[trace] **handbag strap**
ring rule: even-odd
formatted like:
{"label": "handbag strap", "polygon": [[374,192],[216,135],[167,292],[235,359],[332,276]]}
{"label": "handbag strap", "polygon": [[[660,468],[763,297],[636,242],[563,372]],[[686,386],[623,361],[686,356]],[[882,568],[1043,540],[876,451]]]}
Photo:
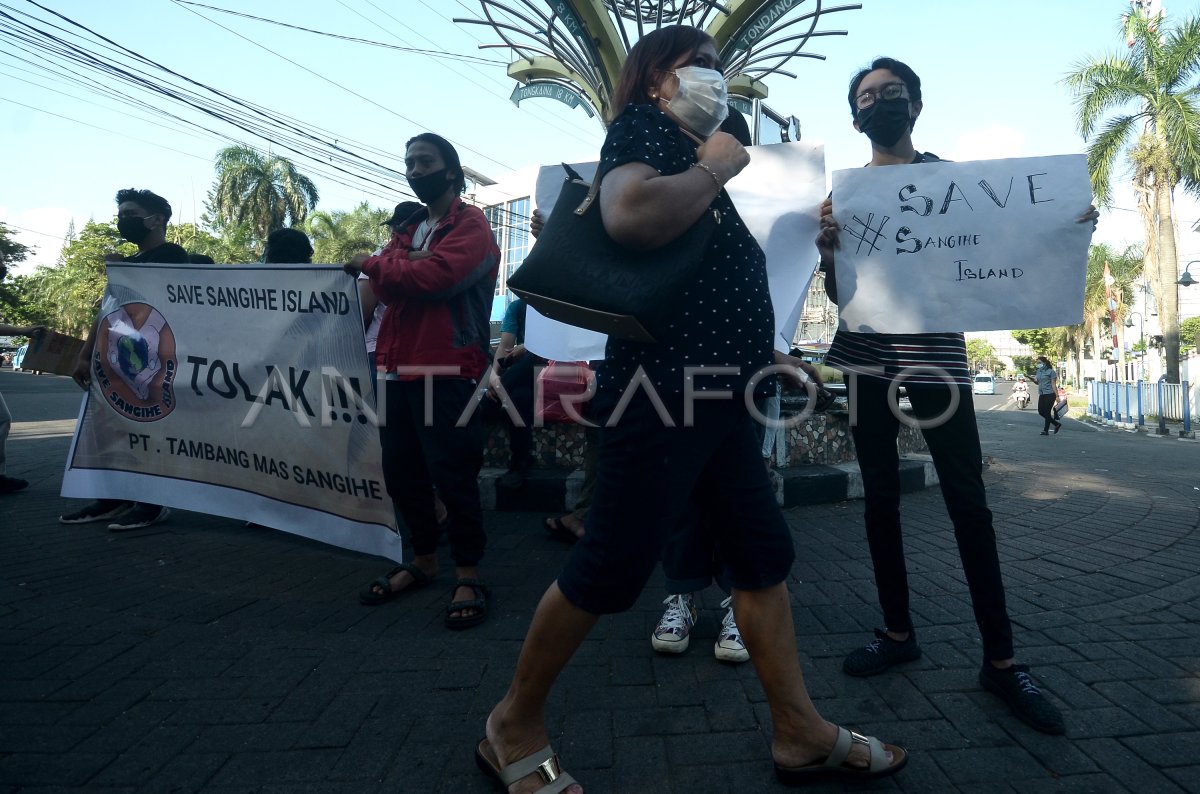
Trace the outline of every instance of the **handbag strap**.
{"label": "handbag strap", "polygon": [[[573,212],[580,217],[589,209],[598,194],[601,180],[601,175],[597,172],[586,196]],[[702,145],[706,141],[681,126],[679,128],[682,133],[698,145]],[[568,175],[568,179],[582,181],[582,177],[565,163],[562,164]]]}

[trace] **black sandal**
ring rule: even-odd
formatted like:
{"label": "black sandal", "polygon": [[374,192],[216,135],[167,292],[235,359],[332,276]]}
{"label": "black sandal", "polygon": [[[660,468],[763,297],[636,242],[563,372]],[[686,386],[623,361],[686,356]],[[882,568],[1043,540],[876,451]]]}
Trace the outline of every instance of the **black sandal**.
{"label": "black sandal", "polygon": [[[359,594],[360,604],[373,606],[381,604],[404,592],[421,588],[429,584],[432,579],[422,570],[414,564],[403,563],[395,567],[382,576],[375,579]],[[408,586],[394,591],[389,580],[395,575],[406,570],[414,579]]]}
{"label": "black sandal", "polygon": [[[451,591],[452,598],[459,587],[470,587],[478,597],[463,601],[452,601],[447,607],[447,614],[445,620],[446,627],[452,629],[464,629],[478,625],[486,619],[490,588],[477,579],[457,579]],[[467,609],[475,609],[475,613],[471,615],[454,617],[453,613]]]}

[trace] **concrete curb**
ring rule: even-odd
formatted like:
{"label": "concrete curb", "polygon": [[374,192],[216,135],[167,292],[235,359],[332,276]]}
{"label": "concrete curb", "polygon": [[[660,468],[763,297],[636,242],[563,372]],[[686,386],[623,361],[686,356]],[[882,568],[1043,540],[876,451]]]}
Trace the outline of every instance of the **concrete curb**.
{"label": "concrete curb", "polygon": [[[583,470],[563,471],[540,469],[530,472],[521,488],[515,490],[499,487],[498,482],[505,470],[497,468],[484,468],[479,478],[482,507],[487,510],[545,512],[549,513],[566,512],[573,508],[579,497],[583,481]],[[833,465],[809,465],[776,469],[777,500],[782,508],[863,499],[862,477],[856,461]],[[938,478],[929,455],[909,454],[900,458],[901,493],[910,493],[939,484]]]}

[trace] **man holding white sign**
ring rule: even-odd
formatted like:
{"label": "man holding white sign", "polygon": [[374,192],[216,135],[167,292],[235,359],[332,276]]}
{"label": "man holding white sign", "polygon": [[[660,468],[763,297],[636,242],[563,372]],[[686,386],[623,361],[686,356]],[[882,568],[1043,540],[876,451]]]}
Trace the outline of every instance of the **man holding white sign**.
{"label": "man holding white sign", "polygon": [[[900,492],[899,461],[896,441],[900,421],[913,422],[897,409],[897,387],[905,386],[916,419],[929,446],[955,534],[985,655],[979,676],[981,685],[1000,696],[1020,719],[1045,733],[1064,733],[1062,714],[1042,693],[1024,665],[1016,665],[993,525],[982,478],[982,454],[970,390],[970,378],[962,328],[889,328],[890,334],[866,322],[849,327],[844,317],[825,361],[848,374],[852,430],[865,490],[865,521],[879,598],[886,625],[870,644],[851,653],[842,666],[847,675],[870,676],[921,656],[909,610],[909,592],[899,513]],[[916,151],[910,134],[923,106],[920,79],[908,65],[890,58],[879,58],[852,78],[848,97],[855,129],[871,139],[872,156],[867,168],[939,162],[936,156]],[[830,299],[844,307],[846,295],[871,296],[853,269],[840,291],[835,266],[835,251],[861,250],[867,227],[880,228],[881,218],[844,217],[833,210],[832,197],[823,204],[817,245]],[[1078,223],[1093,222],[1099,215],[1089,205]],[[941,310],[924,304],[910,307],[915,315]],[[906,314],[900,305],[887,306],[896,316]],[[917,175],[901,185],[915,184]]]}

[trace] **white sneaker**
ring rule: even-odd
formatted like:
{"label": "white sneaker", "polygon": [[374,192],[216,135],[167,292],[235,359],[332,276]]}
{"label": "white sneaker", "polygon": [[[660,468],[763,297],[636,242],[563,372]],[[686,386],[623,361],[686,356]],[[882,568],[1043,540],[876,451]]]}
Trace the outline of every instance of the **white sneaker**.
{"label": "white sneaker", "polygon": [[715,657],[721,661],[736,663],[740,663],[748,661],[750,657],[735,622],[731,596],[721,602],[721,607],[727,609],[714,649]]}
{"label": "white sneaker", "polygon": [[683,653],[688,648],[690,631],[695,625],[698,618],[698,612],[691,594],[669,595],[663,602],[667,606],[652,636],[652,647],[659,652],[675,654]]}

